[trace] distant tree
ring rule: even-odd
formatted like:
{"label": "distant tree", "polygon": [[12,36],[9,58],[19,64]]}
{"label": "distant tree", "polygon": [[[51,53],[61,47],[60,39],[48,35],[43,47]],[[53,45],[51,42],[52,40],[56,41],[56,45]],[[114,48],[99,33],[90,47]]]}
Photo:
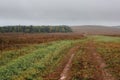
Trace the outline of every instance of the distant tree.
{"label": "distant tree", "polygon": [[0,27],[0,32],[20,32],[31,33],[35,32],[33,33],[48,33],[61,32],[72,32],[71,28],[67,26],[31,26],[33,25],[29,26],[24,26],[18,25],[16,26],[6,26]]}
{"label": "distant tree", "polygon": [[33,26],[31,24],[29,32],[32,33],[33,31]]}

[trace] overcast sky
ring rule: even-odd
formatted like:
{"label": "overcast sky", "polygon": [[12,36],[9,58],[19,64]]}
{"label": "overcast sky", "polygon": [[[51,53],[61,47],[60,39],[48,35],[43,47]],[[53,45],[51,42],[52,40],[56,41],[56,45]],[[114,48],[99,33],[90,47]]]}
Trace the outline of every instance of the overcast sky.
{"label": "overcast sky", "polygon": [[25,25],[60,25],[58,24],[64,25],[62,24],[69,25],[87,25],[91,24],[100,25],[120,25],[120,0],[0,0],[0,25],[19,25],[17,24]]}

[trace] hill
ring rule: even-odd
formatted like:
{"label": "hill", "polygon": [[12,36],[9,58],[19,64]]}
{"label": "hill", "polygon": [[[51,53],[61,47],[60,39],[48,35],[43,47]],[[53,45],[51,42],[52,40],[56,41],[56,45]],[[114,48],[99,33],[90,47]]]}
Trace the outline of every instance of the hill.
{"label": "hill", "polygon": [[115,27],[110,26],[106,26],[94,25],[83,25],[81,26],[71,26],[72,29],[74,33],[81,33],[79,34],[83,33],[92,34],[97,34],[110,35],[120,35],[120,28],[113,26]]}

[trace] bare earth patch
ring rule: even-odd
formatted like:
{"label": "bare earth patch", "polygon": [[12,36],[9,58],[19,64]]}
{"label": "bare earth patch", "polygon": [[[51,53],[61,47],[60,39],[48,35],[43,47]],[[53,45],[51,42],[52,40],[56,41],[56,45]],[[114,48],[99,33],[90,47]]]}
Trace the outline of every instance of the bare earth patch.
{"label": "bare earth patch", "polygon": [[74,56],[76,52],[79,47],[80,46],[76,46],[69,51],[69,52],[71,55],[68,62],[63,70],[63,71],[60,76],[61,76],[59,80],[68,80],[69,79],[68,74],[69,76],[69,71],[71,67],[71,63]]}

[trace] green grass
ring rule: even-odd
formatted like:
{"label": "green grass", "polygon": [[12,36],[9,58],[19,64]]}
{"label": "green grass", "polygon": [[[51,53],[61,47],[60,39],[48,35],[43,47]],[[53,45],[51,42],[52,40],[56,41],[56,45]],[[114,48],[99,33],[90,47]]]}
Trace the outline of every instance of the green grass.
{"label": "green grass", "polygon": [[120,37],[116,37],[106,36],[93,36],[89,38],[93,38],[95,41],[100,42],[120,42]]}
{"label": "green grass", "polygon": [[[31,53],[35,50],[37,49],[37,45],[32,45],[27,47],[26,47],[16,50],[4,51],[1,53],[0,54],[0,67],[5,65],[13,60],[14,60],[27,54]],[[42,48],[42,45],[41,46]],[[44,45],[43,44],[43,46],[44,46]]]}
{"label": "green grass", "polygon": [[[23,56],[18,57],[15,59],[8,61],[7,62],[7,63],[0,67],[0,80],[14,80],[18,79],[22,80],[26,79],[27,80],[32,79],[36,79],[38,76],[41,80],[43,75],[48,73],[54,70],[50,70],[55,68],[53,67],[56,65],[57,65],[60,59],[61,58],[62,58],[61,56],[65,55],[64,51],[73,46],[73,44],[79,42],[78,40],[74,41],[75,40],[64,40],[62,41],[58,41],[50,43],[46,45],[39,45],[33,46],[38,49],[34,49],[27,54],[21,55]],[[10,55],[14,55],[14,50],[10,53],[13,53]],[[13,57],[7,56],[10,58],[15,58]],[[4,53],[4,55],[7,54],[9,53]],[[6,56],[0,56],[3,57],[8,57]]]}

